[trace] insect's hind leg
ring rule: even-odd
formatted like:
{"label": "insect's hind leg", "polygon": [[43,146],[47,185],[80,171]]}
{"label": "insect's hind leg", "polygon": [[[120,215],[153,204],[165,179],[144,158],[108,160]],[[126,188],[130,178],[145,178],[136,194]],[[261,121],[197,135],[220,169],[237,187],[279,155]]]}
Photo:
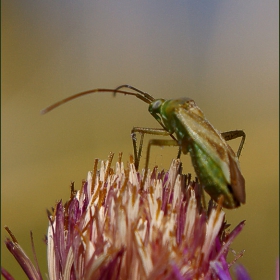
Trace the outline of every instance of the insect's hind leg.
{"label": "insect's hind leg", "polygon": [[237,157],[239,158],[242,149],[245,141],[246,135],[244,131],[242,130],[233,130],[235,131],[231,131],[223,132],[221,133],[222,137],[227,141],[240,137],[242,137],[237,153]]}
{"label": "insect's hind leg", "polygon": [[[139,167],[140,158],[142,153],[143,142],[144,136],[146,134],[159,135],[166,136],[170,135],[167,131],[163,129],[153,128],[146,128],[134,127],[131,132],[132,138],[133,147],[134,159],[134,164],[137,171]],[[139,146],[138,152],[137,149],[137,142],[136,133],[139,133],[141,136]]]}

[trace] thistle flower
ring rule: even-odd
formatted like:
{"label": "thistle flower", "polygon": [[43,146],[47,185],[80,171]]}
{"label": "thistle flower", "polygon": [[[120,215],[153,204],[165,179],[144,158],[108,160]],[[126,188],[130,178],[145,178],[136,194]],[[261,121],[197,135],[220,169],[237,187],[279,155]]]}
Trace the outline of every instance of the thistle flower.
{"label": "thistle flower", "polygon": [[[126,170],[120,159],[116,164],[115,172],[111,167],[113,154],[106,163],[101,162],[100,170],[97,170],[98,160],[96,160],[93,171],[88,173],[87,180],[83,182],[80,190],[76,191],[72,182],[70,200],[63,205],[62,201],[58,202],[52,212],[48,212],[49,224],[47,235],[48,274],[50,280],[63,279],[196,279],[231,279],[229,269],[236,262],[238,255],[232,263],[227,263],[226,258],[232,242],[242,229],[244,225],[244,220],[233,230],[229,232],[224,213],[220,206],[210,201],[207,209],[202,205],[203,197],[203,192],[198,182],[190,180],[190,176],[181,175],[181,164],[179,160],[174,160],[168,172],[157,172],[156,168],[148,174],[144,189],[140,191],[141,179],[144,175],[137,172],[132,162]],[[38,266],[35,267],[24,253],[12,233],[8,230],[13,240],[7,239],[6,244],[24,270],[29,279],[42,279]],[[236,272],[238,279],[250,279],[243,267],[239,266]],[[2,275],[7,279],[13,279],[3,268]]]}

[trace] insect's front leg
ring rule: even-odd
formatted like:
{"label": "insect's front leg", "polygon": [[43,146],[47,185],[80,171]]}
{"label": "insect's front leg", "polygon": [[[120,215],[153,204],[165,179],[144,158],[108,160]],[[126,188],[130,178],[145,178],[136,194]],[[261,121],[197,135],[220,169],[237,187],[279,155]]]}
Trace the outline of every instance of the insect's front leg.
{"label": "insect's front leg", "polygon": [[[142,152],[143,143],[144,135],[146,134],[159,135],[166,136],[170,135],[166,130],[157,128],[146,128],[134,127],[131,131],[132,141],[133,145],[134,159],[134,163],[136,170],[138,170],[140,161],[140,159]],[[138,152],[137,149],[137,142],[136,133],[139,133],[141,136],[139,146]]]}
{"label": "insect's front leg", "polygon": [[244,144],[246,135],[244,131],[242,130],[233,130],[235,131],[231,131],[223,132],[221,133],[222,137],[227,141],[238,138],[238,137],[242,137],[238,150],[236,154],[239,159],[239,157]]}

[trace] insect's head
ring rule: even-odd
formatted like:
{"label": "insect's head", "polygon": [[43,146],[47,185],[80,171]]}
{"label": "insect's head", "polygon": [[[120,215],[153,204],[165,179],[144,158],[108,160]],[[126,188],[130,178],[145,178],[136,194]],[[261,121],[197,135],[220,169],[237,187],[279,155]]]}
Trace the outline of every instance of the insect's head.
{"label": "insect's head", "polygon": [[161,110],[162,104],[166,101],[163,99],[157,99],[153,101],[150,104],[148,109],[151,114],[157,121],[161,123]]}

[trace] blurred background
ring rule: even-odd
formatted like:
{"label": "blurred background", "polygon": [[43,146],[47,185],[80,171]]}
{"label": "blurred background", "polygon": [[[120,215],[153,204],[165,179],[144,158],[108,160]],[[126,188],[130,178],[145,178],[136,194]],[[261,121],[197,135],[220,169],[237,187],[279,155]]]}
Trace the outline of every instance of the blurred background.
{"label": "blurred background", "polygon": [[[247,136],[240,160],[241,169],[246,181],[247,203],[238,209],[225,212],[232,229],[242,220],[246,219],[246,226],[231,246],[237,253],[245,248],[244,257],[239,260],[246,267],[253,279],[274,279],[279,245],[279,179],[278,174],[279,106],[279,53],[279,2],[270,0],[266,1],[124,1],[49,1],[11,0],[2,2],[2,139],[2,184],[1,255],[2,265],[18,279],[26,279],[4,244],[7,234],[3,229],[4,224],[9,226],[28,255],[32,258],[29,231],[33,231],[41,271],[47,273],[46,248],[42,240],[46,232],[48,224],[46,213],[59,199],[68,200],[70,182],[75,180],[77,189],[92,167],[95,158],[106,160],[110,151],[115,153],[115,163],[119,151],[123,151],[123,161],[127,162],[132,151],[130,132],[133,126],[150,127],[160,127],[147,110],[147,105],[134,97],[99,93],[77,99],[43,116],[39,114],[41,109],[72,94],[99,87],[112,88],[128,83],[158,98],[192,97],[203,111],[210,122],[220,131],[244,129]],[[176,156],[176,148],[154,148],[150,160],[151,166],[168,169],[172,158]],[[189,156],[184,156],[184,171],[193,173]],[[232,147],[237,151],[239,140],[231,142]]]}

